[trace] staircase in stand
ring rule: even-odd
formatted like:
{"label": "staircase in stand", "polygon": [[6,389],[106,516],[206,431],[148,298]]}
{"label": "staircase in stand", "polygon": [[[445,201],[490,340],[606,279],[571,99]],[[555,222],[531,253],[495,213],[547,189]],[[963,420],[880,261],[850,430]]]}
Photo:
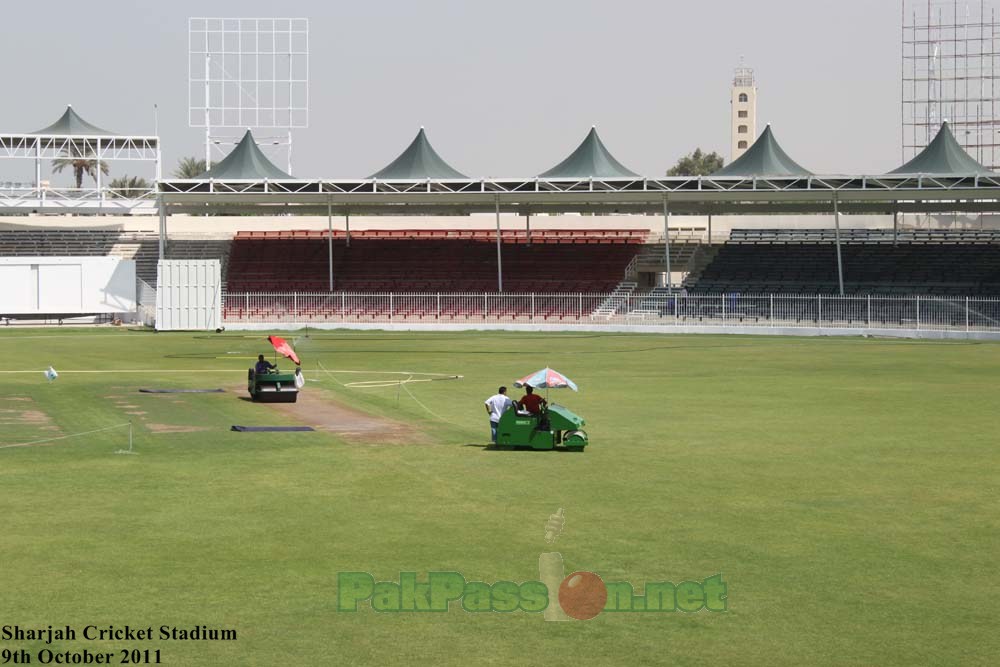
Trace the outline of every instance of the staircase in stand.
{"label": "staircase in stand", "polygon": [[672,291],[666,287],[656,287],[644,296],[639,297],[632,299],[633,306],[628,313],[629,317],[647,318],[652,317],[659,317],[667,313],[669,307]]}
{"label": "staircase in stand", "polygon": [[689,265],[689,270],[681,286],[686,288],[696,284],[701,277],[706,268],[712,263],[719,251],[722,245],[702,244],[693,256]]}
{"label": "staircase in stand", "polygon": [[638,286],[636,282],[632,281],[622,281],[616,287],[614,291],[591,312],[590,317],[593,319],[610,319],[616,315],[621,308],[627,304],[631,296]]}
{"label": "staircase in stand", "polygon": [[[665,248],[663,243],[646,244],[637,258],[635,269],[638,272],[662,273],[666,271]],[[701,244],[695,243],[672,243],[670,249],[671,269],[675,272],[688,272],[691,261],[696,254]]]}

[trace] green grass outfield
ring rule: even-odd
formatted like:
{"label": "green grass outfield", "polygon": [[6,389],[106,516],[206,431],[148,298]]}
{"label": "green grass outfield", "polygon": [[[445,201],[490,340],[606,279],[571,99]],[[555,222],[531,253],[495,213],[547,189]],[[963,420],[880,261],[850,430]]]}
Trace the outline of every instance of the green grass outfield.
{"label": "green grass outfield", "polygon": [[[409,422],[426,444],[351,444],[326,433],[240,434],[227,430],[234,423],[282,423],[282,415],[229,394],[168,397],[136,394],[141,386],[233,386],[243,382],[249,358],[268,347],[261,334],[159,334],[110,330],[34,329],[0,332],[5,370],[35,370],[29,374],[0,373],[0,445],[123,424],[134,409],[136,457],[113,453],[127,444],[123,430],[0,451],[0,624],[233,627],[237,642],[62,642],[57,649],[159,648],[163,665],[653,665],[996,664],[999,650],[996,561],[1000,541],[1000,448],[998,442],[1000,344],[889,340],[573,334],[333,332],[294,335],[312,393]],[[377,579],[396,580],[400,571],[460,571],[469,581],[536,580],[545,519],[559,506],[566,508],[567,526],[557,545],[569,571],[590,570],[609,580],[682,582],[722,573],[730,588],[728,612],[605,614],[589,622],[546,623],[538,613],[390,613],[336,611],[338,571],[370,571]],[[586,418],[592,445],[582,454],[484,450],[489,428],[481,402],[498,387],[548,364],[578,382],[581,392],[551,395]],[[406,385],[416,398],[451,424],[428,414],[404,389],[347,389],[316,369],[318,362],[331,369],[462,374],[462,380]],[[190,424],[204,431],[152,433],[149,424]],[[41,373],[50,363],[63,375],[50,385]],[[0,648],[38,649],[44,645],[0,641]],[[46,414],[28,419],[16,419],[21,409]],[[380,379],[374,372],[340,380]],[[144,372],[71,373],[83,369]]]}

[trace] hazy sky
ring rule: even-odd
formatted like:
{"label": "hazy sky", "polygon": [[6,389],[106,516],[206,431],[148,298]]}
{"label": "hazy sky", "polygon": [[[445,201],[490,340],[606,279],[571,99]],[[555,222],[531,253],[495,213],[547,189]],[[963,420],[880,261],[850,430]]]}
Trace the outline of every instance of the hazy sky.
{"label": "hazy sky", "polygon": [[[4,34],[0,44],[6,90],[0,116],[0,130],[32,131],[53,122],[68,102],[93,124],[124,133],[153,133],[153,104],[158,104],[166,174],[183,155],[203,155],[203,129],[187,127],[187,19],[192,16],[247,17],[295,16],[310,19],[310,127],[294,132],[294,174],[303,177],[364,177],[385,165],[405,147],[422,124],[439,153],[457,169],[472,176],[533,176],[567,156],[594,123],[610,150],[631,170],[655,177],[696,146],[729,155],[730,78],[741,57],[757,71],[759,131],[768,121],[789,154],[816,173],[881,173],[900,165],[900,9],[898,0],[720,0],[699,2],[692,0],[511,0],[490,3],[472,0],[354,2],[303,0],[282,6],[257,0],[79,1],[53,0],[46,2],[4,2]],[[4,160],[2,177],[32,179],[32,162]],[[113,163],[111,176],[138,172],[134,163]]]}

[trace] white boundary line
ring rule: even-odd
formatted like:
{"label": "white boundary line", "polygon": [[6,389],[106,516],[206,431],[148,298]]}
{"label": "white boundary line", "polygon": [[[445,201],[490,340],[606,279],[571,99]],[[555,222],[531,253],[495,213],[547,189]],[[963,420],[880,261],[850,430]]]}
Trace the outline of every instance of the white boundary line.
{"label": "white boundary line", "polygon": [[[214,373],[235,372],[246,373],[246,369],[192,369],[188,370],[172,369],[129,369],[107,370],[61,370],[57,371],[60,375],[72,373],[89,374],[128,373]],[[44,369],[36,370],[0,370],[0,374],[20,374],[45,373]]]}

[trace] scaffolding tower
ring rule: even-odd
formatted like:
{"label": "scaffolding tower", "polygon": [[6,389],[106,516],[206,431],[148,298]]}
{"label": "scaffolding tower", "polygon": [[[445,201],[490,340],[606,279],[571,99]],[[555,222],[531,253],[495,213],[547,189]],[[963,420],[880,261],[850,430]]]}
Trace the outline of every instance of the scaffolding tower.
{"label": "scaffolding tower", "polygon": [[902,119],[901,134],[902,158],[904,163],[926,146],[936,134],[943,121],[948,121],[958,142],[982,164],[995,171],[1000,166],[1000,122],[997,95],[1000,91],[997,79],[1000,72],[1000,26],[997,22],[996,9],[985,0],[902,0]]}

